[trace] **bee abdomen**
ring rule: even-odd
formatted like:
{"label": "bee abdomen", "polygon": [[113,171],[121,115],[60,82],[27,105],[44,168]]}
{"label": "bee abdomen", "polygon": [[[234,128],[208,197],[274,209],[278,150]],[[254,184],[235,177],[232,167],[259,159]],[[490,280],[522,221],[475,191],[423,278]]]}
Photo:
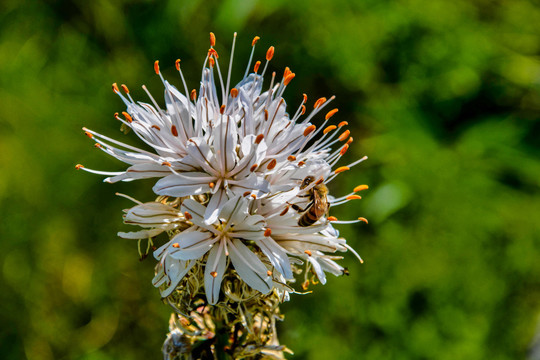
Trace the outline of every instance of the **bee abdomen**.
{"label": "bee abdomen", "polygon": [[311,209],[310,209],[301,216],[298,222],[298,225],[304,227],[306,227],[314,224],[319,218],[317,215],[312,213]]}

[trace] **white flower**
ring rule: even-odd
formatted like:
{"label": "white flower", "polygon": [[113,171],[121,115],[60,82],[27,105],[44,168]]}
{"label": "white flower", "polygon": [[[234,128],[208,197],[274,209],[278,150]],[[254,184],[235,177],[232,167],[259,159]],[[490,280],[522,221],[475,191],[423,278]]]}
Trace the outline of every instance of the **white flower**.
{"label": "white flower", "polygon": [[[211,36],[211,47],[205,59],[199,91],[188,91],[178,60],[176,66],[180,73],[186,96],[164,79],[156,61],[155,68],[165,87],[165,110],[160,107],[144,86],[153,105],[134,101],[125,85],[112,86],[128,108],[118,119],[154,150],[148,151],[137,148],[84,128],[86,134],[95,140],[98,148],[129,165],[125,170],[118,172],[95,171],[77,164],[80,169],[109,176],[107,182],[128,181],[145,178],[158,178],[152,190],[158,195],[177,198],[181,208],[159,203],[140,203],[125,214],[125,222],[142,226],[146,230],[119,234],[123,237],[136,239],[149,238],[166,231],[176,234],[153,254],[159,261],[153,283],[157,287],[166,284],[161,296],[168,296],[197,263],[203,260],[205,292],[209,303],[214,304],[218,301],[221,283],[229,262],[239,275],[250,287],[266,294],[276,287],[284,292],[283,283],[293,279],[291,264],[306,264],[322,282],[326,282],[325,271],[338,275],[344,273],[344,269],[334,261],[341,257],[327,254],[352,250],[330,223],[348,223],[366,220],[338,221],[319,210],[308,222],[299,221],[314,205],[314,188],[329,183],[339,174],[366,159],[362,158],[346,166],[334,167],[352,143],[349,130],[344,130],[347,122],[326,126],[338,109],[329,110],[319,129],[310,121],[335,98],[315,100],[312,112],[306,112],[307,98],[306,94],[293,115],[289,115],[283,93],[295,74],[286,68],[280,83],[273,72],[268,88],[263,91],[263,77],[274,52],[273,46],[268,49],[263,70],[258,74],[261,63],[257,62],[249,75],[257,38],[252,41],[252,52],[243,79],[229,91],[235,36],[226,81],[222,78],[215,46],[215,37]],[[337,198],[324,195],[324,206],[337,206],[359,197],[354,193],[367,188],[362,185],[347,195]],[[202,204],[193,197],[203,194],[209,199]],[[306,177],[314,179],[309,185],[301,186]],[[219,92],[216,86],[216,76],[219,80]]]}

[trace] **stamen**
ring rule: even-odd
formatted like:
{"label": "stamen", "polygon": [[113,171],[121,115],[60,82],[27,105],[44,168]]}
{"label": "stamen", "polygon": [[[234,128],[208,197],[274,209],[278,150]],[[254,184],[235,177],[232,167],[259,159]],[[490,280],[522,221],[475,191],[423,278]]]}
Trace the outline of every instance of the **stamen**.
{"label": "stamen", "polygon": [[171,128],[171,132],[173,136],[178,137],[178,133],[177,129],[175,125],[172,125]]}
{"label": "stamen", "polygon": [[312,256],[312,252],[309,250],[306,250],[303,252],[309,256]]}
{"label": "stamen", "polygon": [[271,272],[273,271],[267,270],[267,274],[268,276],[272,276],[273,273]]}
{"label": "stamen", "polygon": [[362,197],[358,195],[350,195],[345,198],[348,200],[358,200],[362,199]]}
{"label": "stamen", "polygon": [[351,169],[350,168],[346,166],[343,166],[338,168],[334,171],[335,173],[336,174],[346,171]]}
{"label": "stamen", "polygon": [[196,100],[197,94],[196,89],[193,89],[191,92],[190,96],[192,101],[195,101]]}
{"label": "stamen", "polygon": [[279,216],[283,216],[288,212],[289,208],[288,205],[279,215]]}
{"label": "stamen", "polygon": [[286,77],[284,78],[283,83],[286,87],[295,76],[295,73],[292,73],[290,74]]}
{"label": "stamen", "polygon": [[211,189],[214,188],[215,184],[214,182],[210,182],[209,185],[209,186]]}
{"label": "stamen", "polygon": [[271,169],[275,168],[276,164],[277,164],[277,160],[276,159],[272,159],[268,165],[267,164],[267,169],[269,170],[273,170]]}
{"label": "stamen", "polygon": [[76,170],[78,170],[82,168],[83,168],[85,167],[81,164],[77,164],[75,167]]}
{"label": "stamen", "polygon": [[367,219],[363,217],[359,217],[358,220],[359,220],[367,224],[368,224],[368,220]]}
{"label": "stamen", "polygon": [[303,103],[306,103],[308,98],[306,94],[304,92],[303,97]]}
{"label": "stamen", "polygon": [[341,134],[338,139],[339,141],[343,141],[345,140],[349,137],[350,133],[350,132],[351,131],[347,130]]}
{"label": "stamen", "polygon": [[347,151],[349,147],[347,144],[345,144],[340,151],[340,155],[343,156]]}
{"label": "stamen", "polygon": [[297,158],[293,155],[291,155],[287,157],[287,160],[291,161],[295,161],[296,159]]}
{"label": "stamen", "polygon": [[184,214],[184,218],[185,216],[186,220],[191,220],[192,218],[192,216],[189,212],[185,211]]}
{"label": "stamen", "polygon": [[343,121],[339,123],[338,126],[339,127],[341,127],[349,124],[348,123],[347,121]]}
{"label": "stamen", "polygon": [[170,162],[166,161],[165,161],[160,165],[165,166],[172,167],[172,164]]}
{"label": "stamen", "polygon": [[223,115],[225,111],[225,109],[226,107],[224,103],[220,108],[220,113]]}
{"label": "stamen", "polygon": [[353,142],[353,138],[351,137],[350,137],[347,142],[346,144],[349,145]]}
{"label": "stamen", "polygon": [[180,247],[179,243],[174,243],[173,242],[172,247],[176,248],[180,248]]}
{"label": "stamen", "polygon": [[251,166],[250,171],[253,172],[258,168],[258,164],[255,164]]}
{"label": "stamen", "polygon": [[129,123],[132,123],[133,121],[132,117],[126,112],[125,111],[123,112],[122,113],[126,119]]}
{"label": "stamen", "polygon": [[93,134],[89,133],[91,132],[85,131],[85,135],[89,137],[89,138],[93,138]]}
{"label": "stamen", "polygon": [[360,185],[356,187],[352,190],[355,192],[364,191],[362,190],[366,190],[370,187],[367,185]]}
{"label": "stamen", "polygon": [[257,61],[254,66],[254,73],[257,73],[261,64],[261,62],[259,61]]}
{"label": "stamen", "polygon": [[159,131],[161,130],[160,127],[154,124],[150,127],[153,128]]}
{"label": "stamen", "polygon": [[212,271],[211,273],[210,271],[210,275],[215,278],[217,277],[218,273],[216,271]]}
{"label": "stamen", "polygon": [[210,46],[213,46],[211,47],[215,46],[216,40],[215,36],[213,32],[210,32]]}
{"label": "stamen", "polygon": [[243,193],[244,198],[245,197],[251,194],[251,192],[249,191],[247,191]]}
{"label": "stamen", "polygon": [[129,94],[129,90],[127,86],[124,84],[121,85],[121,86],[125,93],[128,94]]}
{"label": "stamen", "polygon": [[325,119],[326,120],[330,119],[334,114],[338,112],[338,109],[336,108],[330,111],[326,114]]}
{"label": "stamen", "polygon": [[156,60],[154,64],[154,67],[155,73],[159,75],[160,73],[159,64],[159,60]]}
{"label": "stamen", "polygon": [[256,46],[255,45],[258,41],[260,38],[259,36],[255,36],[252,41],[252,46]]}
{"label": "stamen", "polygon": [[301,115],[304,115],[306,111],[306,109],[305,105],[301,105],[302,110],[301,111]]}
{"label": "stamen", "polygon": [[307,127],[306,128],[303,133],[304,136],[308,136],[311,133],[316,129],[316,126],[315,125],[311,125]]}
{"label": "stamen", "polygon": [[316,101],[314,105],[314,109],[316,109],[326,102],[327,99],[324,97],[322,97],[320,98]]}
{"label": "stamen", "polygon": [[104,146],[100,145],[102,144],[96,143],[95,142],[94,147],[98,148],[102,148]]}
{"label": "stamen", "polygon": [[119,93],[119,89],[117,83],[113,83],[112,86],[112,88],[115,93]]}
{"label": "stamen", "polygon": [[305,163],[304,161],[300,161],[299,163],[298,161],[298,166],[301,167],[306,164]]}
{"label": "stamen", "polygon": [[269,114],[267,109],[264,109],[264,115],[265,121],[267,121],[269,117]]}
{"label": "stamen", "polygon": [[257,198],[256,194],[251,194],[251,196],[253,199],[257,199]]}
{"label": "stamen", "polygon": [[211,68],[213,68],[215,64],[215,62],[213,58],[209,58],[209,63]]}
{"label": "stamen", "polygon": [[337,221],[338,219],[334,216],[330,216],[326,219],[329,221]]}
{"label": "stamen", "polygon": [[258,144],[263,140],[264,136],[263,134],[259,134],[259,136],[258,134],[255,140],[255,144]]}
{"label": "stamen", "polygon": [[324,182],[324,178],[321,176],[317,181],[315,184],[315,185],[319,185]]}
{"label": "stamen", "polygon": [[337,128],[335,125],[331,125],[327,127],[323,130],[323,134],[326,134],[331,131]]}
{"label": "stamen", "polygon": [[230,92],[232,98],[236,98],[238,95],[238,89],[234,88],[232,88]]}
{"label": "stamen", "polygon": [[180,72],[180,61],[182,60],[178,59],[175,61],[175,66],[178,72],[179,70]]}
{"label": "stamen", "polygon": [[272,229],[268,228],[264,231],[264,236],[267,237],[271,236],[272,231],[270,230]]}
{"label": "stamen", "polygon": [[268,50],[267,49],[266,58],[267,61],[271,61],[272,58],[274,54],[274,46],[270,46]]}

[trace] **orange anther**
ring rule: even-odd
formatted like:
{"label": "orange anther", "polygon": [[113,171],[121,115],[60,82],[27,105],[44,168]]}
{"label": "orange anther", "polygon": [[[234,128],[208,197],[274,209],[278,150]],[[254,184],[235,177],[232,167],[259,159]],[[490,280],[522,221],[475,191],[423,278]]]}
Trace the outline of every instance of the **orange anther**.
{"label": "orange anther", "polygon": [[316,101],[314,105],[314,109],[318,108],[319,107],[326,102],[327,99],[324,97],[319,98],[317,101]]}
{"label": "orange anther", "polygon": [[339,123],[338,126],[339,127],[341,127],[349,124],[348,123],[347,121],[343,121]]}
{"label": "orange anther", "polygon": [[272,159],[268,165],[267,164],[267,169],[269,170],[273,170],[271,169],[275,168],[276,164],[277,164],[277,160],[276,159]]}
{"label": "orange anther", "polygon": [[208,51],[208,57],[211,58],[212,56],[216,59],[220,58],[219,57],[217,52],[214,48],[210,48]]}
{"label": "orange anther", "polygon": [[295,76],[295,73],[291,73],[285,77],[283,82],[286,87]]}
{"label": "orange anther", "polygon": [[163,161],[165,162],[161,162],[163,163],[160,165],[165,166],[171,167],[173,165],[169,162],[167,161]]}
{"label": "orange anther", "polygon": [[211,273],[210,271],[210,275],[215,278],[217,277],[218,273],[216,271],[212,271]]}
{"label": "orange anther", "polygon": [[327,127],[323,130],[323,134],[326,134],[331,131],[337,128],[335,125],[331,125]]}
{"label": "orange anther", "polygon": [[94,147],[98,148],[102,148],[102,145],[98,143],[96,143],[95,142]]}
{"label": "orange anther", "polygon": [[259,61],[257,61],[254,66],[254,73],[257,73],[259,68],[261,64],[261,62]]}
{"label": "orange anther", "polygon": [[251,196],[253,199],[257,199],[257,198],[256,194],[251,194]]}
{"label": "orange anther", "polygon": [[226,106],[225,105],[224,103],[223,105],[221,105],[220,109],[220,113],[223,114],[224,114]]}
{"label": "orange anther", "polygon": [[289,67],[286,67],[284,71],[283,79],[284,78],[285,78],[290,74],[292,73]]}
{"label": "orange anther", "polygon": [[195,101],[196,99],[197,94],[195,89],[194,88],[191,92],[190,96],[192,101]]}
{"label": "orange anther", "polygon": [[301,105],[302,110],[301,111],[301,115],[304,115],[306,111],[306,109],[305,105]]}
{"label": "orange anther", "polygon": [[325,120],[327,120],[333,116],[334,114],[338,112],[338,109],[336,108],[332,110],[327,113],[325,117]]}
{"label": "orange anther", "polygon": [[307,290],[309,287],[310,282],[309,280],[305,280],[302,284],[302,288],[303,290]]}
{"label": "orange anther", "polygon": [[255,45],[258,41],[260,38],[259,36],[255,36],[252,41],[252,46],[256,46]]}
{"label": "orange anther", "polygon": [[93,134],[89,133],[91,132],[85,131],[85,135],[89,137],[89,138],[93,138]]}
{"label": "orange anther", "polygon": [[341,134],[338,139],[340,140],[338,141],[342,141],[346,140],[349,136],[351,131],[347,130]]}
{"label": "orange anther", "polygon": [[288,211],[289,209],[288,205],[280,214],[280,216],[284,216]]}
{"label": "orange anther", "polygon": [[264,136],[263,134],[259,134],[259,136],[258,134],[255,140],[255,144],[258,144],[263,140]]}
{"label": "orange anther", "polygon": [[337,174],[348,170],[350,170],[350,168],[346,166],[341,166],[343,167],[339,167],[334,171],[336,175]]}
{"label": "orange anther", "polygon": [[353,191],[355,192],[364,191],[362,190],[366,190],[370,187],[367,185],[359,185],[355,187]]}
{"label": "orange anther", "polygon": [[232,88],[230,92],[232,98],[236,98],[238,95],[238,89],[234,88]]}
{"label": "orange anther", "polygon": [[174,125],[171,126],[171,131],[172,135],[176,137],[178,136],[178,132],[176,126]]}
{"label": "orange anther", "polygon": [[303,103],[306,103],[308,98],[306,94],[304,92],[303,97]]}
{"label": "orange anther", "polygon": [[287,160],[291,161],[295,161],[296,159],[297,158],[293,155],[289,155],[291,156],[288,156]]}
{"label": "orange anther", "polygon": [[78,170],[84,167],[82,164],[77,164],[75,167],[76,170]]}
{"label": "orange anther", "polygon": [[131,116],[126,112],[125,111],[123,112],[122,113],[126,119],[129,123],[133,122],[133,120]]}
{"label": "orange anther", "polygon": [[348,200],[360,200],[361,198],[361,196],[357,195],[350,195],[345,198]]}
{"label": "orange anther", "polygon": [[272,231],[270,230],[272,229],[268,228],[264,231],[264,236],[267,237],[271,236]]}
{"label": "orange anther", "polygon": [[154,124],[150,127],[153,128],[159,131],[161,130],[160,127]]}
{"label": "orange anther", "polygon": [[119,113],[117,112],[115,112],[114,117],[118,120],[120,120],[119,115]]}
{"label": "orange anther", "polygon": [[268,50],[267,51],[266,56],[266,60],[269,61],[271,60],[274,54],[274,46],[270,46]]}
{"label": "orange anther", "polygon": [[160,72],[159,65],[159,60],[156,60],[154,64],[154,69],[157,75],[158,73],[158,76]]}
{"label": "orange anther", "polygon": [[349,147],[349,145],[345,144],[340,151],[340,155],[343,156],[347,151]]}
{"label": "orange anther", "polygon": [[338,219],[334,216],[330,216],[326,219],[329,221],[337,221]]}
{"label": "orange anther", "polygon": [[251,194],[251,192],[249,191],[247,191],[243,193],[244,198],[245,197]]}
{"label": "orange anther", "polygon": [[264,109],[264,114],[265,120],[268,120],[269,116],[269,113],[267,109]]}
{"label": "orange anther", "polygon": [[175,62],[175,66],[178,72],[179,70],[180,72],[180,64],[181,60],[179,59],[178,58]]}
{"label": "orange anther", "polygon": [[253,172],[257,169],[258,165],[259,164],[253,164],[250,169],[251,172]]}
{"label": "orange anther", "polygon": [[210,44],[211,46],[215,46],[216,40],[215,36],[213,32],[210,32]]}
{"label": "orange anther", "polygon": [[191,220],[192,219],[192,215],[188,212],[186,212],[188,211],[184,212],[184,216],[187,220]]}
{"label": "orange anther", "polygon": [[301,167],[306,164],[305,163],[304,161],[300,161],[299,163],[298,161],[298,166]]}
{"label": "orange anther", "polygon": [[214,182],[211,182],[208,184],[210,188],[214,188],[215,184]]}
{"label": "orange anther", "polygon": [[359,217],[358,220],[359,220],[367,224],[368,224],[368,220],[367,219],[363,217]]}
{"label": "orange anther", "polygon": [[323,182],[324,182],[324,178],[321,176],[316,182],[316,183],[314,184],[319,185]]}
{"label": "orange anther", "polygon": [[125,84],[121,84],[121,86],[123,90],[126,94],[129,94],[129,90],[127,86]]}
{"label": "orange anther", "polygon": [[179,243],[174,243],[173,242],[172,247],[176,248],[180,248],[180,247]]}
{"label": "orange anther", "polygon": [[213,68],[215,64],[214,58],[209,58],[209,63],[211,68]]}
{"label": "orange anther", "polygon": [[117,83],[113,83],[112,86],[113,91],[116,93],[120,92],[119,91],[119,89]]}
{"label": "orange anther", "polygon": [[353,138],[351,136],[346,143],[348,145],[349,145],[353,142]]}
{"label": "orange anther", "polygon": [[309,250],[306,250],[303,252],[309,256],[312,256],[312,252]]}
{"label": "orange anther", "polygon": [[316,126],[315,125],[311,125],[307,127],[306,127],[303,133],[304,136],[308,136],[311,133],[316,129]]}
{"label": "orange anther", "polygon": [[268,270],[267,273],[268,276],[272,276],[273,272],[272,274],[272,271]]}

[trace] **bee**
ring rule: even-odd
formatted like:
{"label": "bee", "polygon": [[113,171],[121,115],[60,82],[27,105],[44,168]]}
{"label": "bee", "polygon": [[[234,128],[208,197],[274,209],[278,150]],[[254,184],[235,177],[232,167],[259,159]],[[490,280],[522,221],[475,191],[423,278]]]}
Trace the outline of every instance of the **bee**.
{"label": "bee", "polygon": [[[321,179],[308,191],[305,197],[309,197],[310,202],[303,210],[297,205],[293,204],[292,206],[297,212],[304,212],[298,221],[298,225],[304,227],[312,225],[329,211],[329,203],[327,197],[328,189]],[[307,176],[302,182],[299,189],[305,189],[316,179],[312,176]]]}

